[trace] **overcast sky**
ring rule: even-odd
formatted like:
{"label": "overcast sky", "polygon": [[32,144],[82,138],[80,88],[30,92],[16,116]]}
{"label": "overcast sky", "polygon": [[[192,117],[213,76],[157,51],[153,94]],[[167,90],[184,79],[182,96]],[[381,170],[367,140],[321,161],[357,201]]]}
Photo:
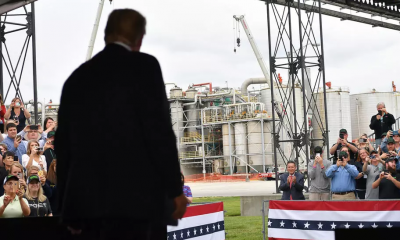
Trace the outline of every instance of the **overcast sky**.
{"label": "overcast sky", "polygon": [[[102,50],[105,24],[109,13],[115,8],[135,8],[147,18],[147,32],[143,44],[142,51],[156,56],[161,64],[165,82],[174,82],[184,89],[192,83],[212,82],[214,86],[224,87],[228,81],[229,87],[239,87],[245,79],[263,76],[250,45],[242,31],[242,45],[236,54],[233,51],[233,14],[245,15],[258,45],[265,59],[268,58],[267,14],[264,2],[256,0],[170,0],[166,1],[156,0],[114,0],[112,5],[107,1],[104,8],[95,46],[94,54]],[[323,16],[326,70],[326,80],[331,81],[333,86],[349,86],[351,93],[369,92],[373,87],[379,91],[391,91],[391,80],[400,85],[400,70],[398,58],[400,51],[400,33],[389,29],[373,28],[371,26]],[[37,51],[39,100],[59,102],[60,94],[64,82],[73,70],[77,68],[85,59],[99,0],[73,0],[63,1],[39,0],[36,5]],[[25,101],[33,98],[31,68],[26,67],[21,86]],[[8,47],[12,55],[18,56],[23,41],[10,35],[7,39]],[[28,66],[31,58],[28,54]]]}

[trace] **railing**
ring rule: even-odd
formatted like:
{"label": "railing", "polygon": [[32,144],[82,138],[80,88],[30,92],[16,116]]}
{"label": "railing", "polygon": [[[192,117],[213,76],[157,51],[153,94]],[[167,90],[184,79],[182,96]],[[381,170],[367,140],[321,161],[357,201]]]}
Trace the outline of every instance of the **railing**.
{"label": "railing", "polygon": [[271,118],[265,111],[262,113],[258,111],[254,112],[256,113],[243,113],[231,114],[228,116],[219,115],[215,116],[216,115],[210,116],[205,116],[204,119],[204,123],[209,123],[224,122],[237,120],[256,119],[262,118],[266,119],[270,119]]}
{"label": "railing", "polygon": [[[400,117],[398,117],[395,122],[394,126],[394,130],[399,130],[400,128]],[[371,139],[375,139],[375,133],[371,133],[373,134],[368,135],[368,138]],[[375,149],[377,149],[377,147],[375,143],[375,142],[374,140],[372,144]]]}

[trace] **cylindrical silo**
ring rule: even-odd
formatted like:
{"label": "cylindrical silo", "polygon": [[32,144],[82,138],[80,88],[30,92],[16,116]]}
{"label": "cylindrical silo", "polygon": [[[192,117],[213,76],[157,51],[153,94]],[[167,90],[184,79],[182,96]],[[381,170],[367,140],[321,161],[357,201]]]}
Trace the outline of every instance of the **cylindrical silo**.
{"label": "cylindrical silo", "polygon": [[[338,88],[334,89],[327,89],[326,92],[327,105],[328,125],[328,129],[329,145],[328,149],[336,142],[339,137],[339,133],[340,129],[346,129],[349,135],[348,139],[350,142],[353,138],[352,137],[351,111],[350,99],[349,90],[342,88]],[[314,95],[316,102],[316,107],[318,111],[314,110],[314,113],[312,121],[313,133],[313,138],[318,139],[322,139],[322,132],[326,129],[325,120],[325,116],[324,97],[323,92],[321,89],[319,93],[315,93]],[[313,146],[322,146],[322,141],[315,141]]]}
{"label": "cylindrical silo", "polygon": [[[275,83],[274,86],[274,101],[278,106],[279,112],[284,119],[287,123],[286,124],[290,123],[294,132],[294,118],[293,95],[293,89],[288,89],[288,86],[284,85],[278,87]],[[302,127],[304,121],[303,102],[303,94],[300,86],[295,85],[294,90],[296,108],[296,115],[298,133]],[[269,87],[262,89],[260,93],[261,97],[261,102],[265,104],[268,115],[272,117],[272,109],[273,105],[272,104],[271,90]],[[275,107],[275,114],[277,120],[278,118],[278,114]]]}
{"label": "cylindrical silo", "polygon": [[180,140],[182,136],[183,138],[183,130],[184,132],[183,125],[183,119],[184,121],[183,115],[183,111],[182,102],[178,101],[175,101],[170,103],[171,115],[171,120],[174,132],[176,137]]}
{"label": "cylindrical silo", "polygon": [[176,87],[170,89],[170,98],[181,98],[183,96],[182,89],[176,86]]}
{"label": "cylindrical silo", "polygon": [[[235,146],[235,132],[233,126],[234,125],[230,125],[230,139],[229,137],[229,125],[227,124],[223,124],[222,126],[223,146],[224,164],[223,162],[224,172],[224,174],[230,174],[230,145],[229,140],[230,140],[233,153]],[[234,160],[232,156],[232,161]]]}
{"label": "cylindrical silo", "polygon": [[200,110],[198,109],[196,104],[192,104],[185,106],[185,114],[187,118],[187,122],[186,127],[188,132],[195,132],[197,131],[196,126],[201,125],[199,124],[200,118]]}
{"label": "cylindrical silo", "polygon": [[393,114],[396,119],[399,116],[398,93],[392,92],[372,92],[368,93],[354,94],[350,95],[351,109],[352,133],[354,138],[358,137],[364,133],[369,134],[375,132],[369,127],[372,116],[377,114],[378,112],[376,107],[379,102],[384,102],[387,110],[389,113]]}
{"label": "cylindrical silo", "polygon": [[263,129],[264,147],[262,144],[262,138],[261,121],[255,121],[253,122],[248,122],[247,126],[248,142],[249,164],[259,172],[264,172],[263,167],[263,147],[264,148],[265,164],[265,166],[273,166],[272,144],[271,138],[272,138],[271,131],[272,133],[272,127],[271,122],[263,122]]}
{"label": "cylindrical silo", "polygon": [[[247,143],[247,128],[245,123],[237,123],[234,125],[235,137],[235,149],[234,153],[237,157],[235,160],[238,174],[239,173],[246,173],[246,163],[248,163],[247,152],[248,154]],[[238,159],[237,158],[240,158],[240,160]]]}

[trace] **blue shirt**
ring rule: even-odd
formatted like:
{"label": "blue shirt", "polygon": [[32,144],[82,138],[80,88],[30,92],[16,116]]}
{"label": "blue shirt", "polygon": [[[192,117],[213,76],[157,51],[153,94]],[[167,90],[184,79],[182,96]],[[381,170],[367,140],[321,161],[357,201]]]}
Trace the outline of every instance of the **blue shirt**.
{"label": "blue shirt", "polygon": [[344,192],[355,191],[356,187],[356,182],[354,178],[358,176],[359,173],[356,167],[353,165],[348,164],[344,167],[338,167],[336,164],[329,167],[330,168],[326,171],[326,175],[328,178],[332,178],[331,185],[331,191],[337,193]]}
{"label": "blue shirt", "polygon": [[[3,143],[7,145],[8,152],[9,151],[13,153],[17,156],[18,156],[19,160],[20,164],[22,160],[22,155],[19,150],[20,148],[21,147],[15,148],[14,145],[14,139],[13,139],[8,136],[3,140],[2,144]],[[22,144],[18,145],[21,146],[21,145]]]}

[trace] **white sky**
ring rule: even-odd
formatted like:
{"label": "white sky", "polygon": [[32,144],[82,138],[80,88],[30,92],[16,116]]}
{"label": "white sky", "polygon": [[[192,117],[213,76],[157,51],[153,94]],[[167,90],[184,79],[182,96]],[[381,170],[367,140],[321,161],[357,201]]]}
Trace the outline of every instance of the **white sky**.
{"label": "white sky", "polygon": [[[242,29],[241,36],[242,45],[234,55],[232,15],[245,15],[264,58],[268,58],[267,23],[265,3],[257,0],[170,0],[166,1],[156,0],[114,0],[112,5],[107,1],[104,8],[95,46],[94,55],[104,47],[103,32],[108,15],[115,8],[135,8],[147,18],[147,34],[144,40],[142,51],[156,56],[161,64],[165,82],[174,82],[185,90],[191,83],[213,82],[213,86],[226,86],[226,80],[230,87],[239,87],[245,79],[253,77],[262,77],[262,72]],[[366,92],[374,88],[380,91],[391,91],[391,80],[400,85],[400,71],[398,57],[400,50],[400,33],[389,29],[373,28],[371,26],[324,16],[323,20],[326,70],[326,80],[331,81],[333,86],[348,86],[352,93]],[[40,101],[52,99],[58,103],[63,83],[73,70],[85,60],[87,49],[97,10],[99,0],[71,0],[65,1],[39,0],[36,4],[38,90]],[[21,88],[25,101],[33,98],[31,74],[32,70],[28,67],[23,77]],[[6,39],[11,55],[18,55],[22,44],[11,36]],[[5,69],[4,73],[7,78],[7,73]],[[28,54],[29,64],[31,58]]]}

